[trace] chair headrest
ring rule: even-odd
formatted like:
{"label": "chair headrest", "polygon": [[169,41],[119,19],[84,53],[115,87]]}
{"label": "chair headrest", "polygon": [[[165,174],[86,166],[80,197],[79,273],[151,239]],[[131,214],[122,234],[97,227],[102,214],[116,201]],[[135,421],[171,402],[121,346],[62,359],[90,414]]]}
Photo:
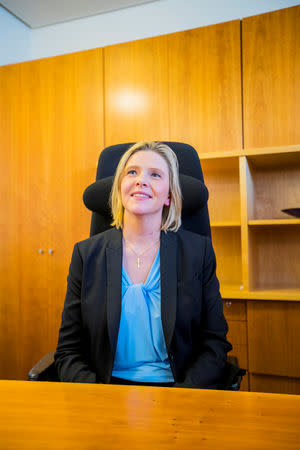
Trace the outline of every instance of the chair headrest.
{"label": "chair headrest", "polygon": [[[180,174],[179,176],[183,199],[182,206],[182,214],[183,216],[191,214],[205,205],[208,199],[208,190],[203,182],[191,176]],[[110,215],[109,199],[114,177],[110,176],[98,180],[86,188],[83,195],[83,200],[86,207],[93,212],[96,212],[105,215]]]}

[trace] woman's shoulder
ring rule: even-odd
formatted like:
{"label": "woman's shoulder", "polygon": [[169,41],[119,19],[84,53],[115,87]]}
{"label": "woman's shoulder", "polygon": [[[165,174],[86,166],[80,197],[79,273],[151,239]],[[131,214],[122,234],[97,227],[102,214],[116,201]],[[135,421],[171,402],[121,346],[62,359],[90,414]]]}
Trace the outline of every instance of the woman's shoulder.
{"label": "woman's shoulder", "polygon": [[210,236],[201,235],[193,232],[182,229],[173,234],[177,235],[177,246],[179,251],[182,255],[197,256],[197,259],[200,260],[203,258],[211,257],[214,253],[212,243]]}
{"label": "woman's shoulder", "polygon": [[193,232],[180,228],[175,234],[177,235],[178,239],[184,242],[195,243],[195,244],[200,243],[198,244],[203,244],[207,242],[207,240],[210,240],[210,237]]}
{"label": "woman's shoulder", "polygon": [[121,230],[117,230],[116,228],[111,228],[107,230],[92,236],[88,238],[78,242],[76,245],[82,250],[90,249],[95,248],[99,246],[103,247],[113,247],[117,248],[121,245],[122,239],[122,234]]}

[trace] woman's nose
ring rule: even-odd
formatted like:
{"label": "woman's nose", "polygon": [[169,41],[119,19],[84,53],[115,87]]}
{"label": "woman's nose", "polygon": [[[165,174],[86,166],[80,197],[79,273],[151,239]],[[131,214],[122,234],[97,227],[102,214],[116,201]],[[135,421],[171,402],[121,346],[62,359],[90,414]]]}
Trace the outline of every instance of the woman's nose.
{"label": "woman's nose", "polygon": [[147,181],[144,175],[142,174],[140,174],[137,179],[136,181],[136,185],[141,186],[145,186],[147,185]]}
{"label": "woman's nose", "polygon": [[145,186],[148,184],[146,182],[141,179],[140,179],[136,181],[136,185],[139,186]]}

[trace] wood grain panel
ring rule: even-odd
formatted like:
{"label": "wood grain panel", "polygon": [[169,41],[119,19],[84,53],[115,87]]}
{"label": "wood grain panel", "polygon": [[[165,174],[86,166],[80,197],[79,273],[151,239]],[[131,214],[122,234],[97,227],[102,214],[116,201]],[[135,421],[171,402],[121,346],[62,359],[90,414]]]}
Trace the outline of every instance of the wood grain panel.
{"label": "wood grain panel", "polygon": [[287,225],[283,225],[273,226],[267,226],[251,227],[249,234],[250,250],[251,289],[300,289],[300,261],[299,257],[300,251],[300,225],[291,226]]}
{"label": "wood grain panel", "polygon": [[0,139],[1,143],[0,150],[0,188],[2,203],[0,214],[0,338],[0,378],[9,378],[11,366],[17,367],[19,358],[18,346],[19,314],[20,304],[19,300],[20,266],[19,258],[21,221],[20,216],[20,192],[22,188],[19,183],[20,168],[18,162],[18,150],[20,146],[20,137],[16,130],[15,124],[19,123],[18,119],[20,104],[20,73],[19,66],[11,65],[0,68],[0,90],[1,94],[0,109]]}
{"label": "wood grain panel", "polygon": [[167,39],[165,36],[148,39],[111,46],[104,49],[105,73],[105,146],[125,142],[133,142],[141,140],[169,140],[168,95],[168,72],[167,49]]}
{"label": "wood grain panel", "polygon": [[244,369],[248,369],[248,352],[247,345],[245,344],[241,344],[235,343],[230,340],[230,336],[227,337],[229,341],[232,345],[233,349],[232,350],[228,355],[232,355],[237,357],[239,367],[243,368]]}
{"label": "wood grain panel", "polygon": [[199,153],[233,149],[240,149],[242,145],[241,92],[241,60],[240,37],[240,20],[195,29],[173,34],[168,37],[170,83],[169,81],[170,103],[170,140],[187,142],[195,147]]}
{"label": "wood grain panel", "polygon": [[283,394],[293,394],[300,395],[300,379],[294,378],[280,377],[264,375],[250,374],[250,387],[252,392],[278,393]]}
{"label": "wood grain panel", "polygon": [[[48,292],[51,314],[48,319],[48,350],[56,346],[58,329],[65,292],[66,284],[66,277],[74,243],[89,236],[91,214],[83,204],[82,195],[85,188],[94,181],[99,154],[104,147],[103,132],[103,75],[102,48],[91,51],[68,55],[52,61],[52,75],[48,81],[50,86],[55,88],[55,95],[46,98],[43,102],[52,103],[51,110],[59,113],[49,115],[48,123],[51,128],[52,143],[48,153],[48,174],[47,195],[51,216],[47,226],[49,246],[54,252],[52,256],[48,254],[48,259],[52,269],[48,274],[52,289]],[[64,117],[68,117],[69,121],[64,121]],[[42,69],[47,72],[47,66]]]}
{"label": "wood grain panel", "polygon": [[264,157],[254,156],[248,158],[251,181],[253,187],[252,194],[252,207],[249,215],[249,219],[287,219],[292,217],[281,211],[284,209],[296,207],[300,204],[300,152],[295,154],[269,155]]}
{"label": "wood grain panel", "polygon": [[242,285],[241,260],[241,245],[240,228],[212,228],[212,240],[217,262],[217,275],[220,282],[221,286],[228,285]]}
{"label": "wood grain panel", "polygon": [[209,191],[208,207],[209,209],[211,222],[234,221],[240,222],[241,217],[240,198],[239,175],[239,162],[238,158],[225,158],[223,159],[215,159],[201,160],[201,164],[203,171],[205,183]]}
{"label": "wood grain panel", "polygon": [[243,345],[247,346],[247,323],[244,321],[234,321],[228,320],[228,325],[229,329],[228,336],[229,341],[233,344]]}
{"label": "wood grain panel", "polygon": [[300,143],[300,129],[298,125],[300,110],[300,6],[294,7],[243,19],[242,24],[243,59],[243,93],[244,115],[244,142],[245,148],[296,144]]}
{"label": "wood grain panel", "polygon": [[240,391],[247,391],[251,390],[249,388],[249,376],[248,372],[243,376],[240,388]]}
{"label": "wood grain panel", "polygon": [[223,308],[224,314],[227,320],[234,321],[246,321],[246,301],[242,300],[236,300],[228,299],[223,301]]}
{"label": "wood grain panel", "polygon": [[[90,213],[83,207],[82,196],[84,188],[94,180],[98,156],[103,146],[102,92],[103,88],[102,71],[102,49],[19,64],[20,78],[20,89],[18,101],[18,112],[11,120],[10,126],[19,143],[16,149],[18,174],[17,182],[19,189],[14,195],[18,202],[20,222],[19,228],[20,244],[18,251],[19,268],[15,278],[19,281],[18,295],[13,297],[7,292],[10,302],[18,304],[18,328],[13,350],[6,358],[10,361],[8,378],[26,378],[29,369],[45,353],[55,348],[65,293],[67,272],[73,245],[77,241],[89,236]],[[5,314],[2,321],[11,321],[11,317]],[[15,361],[14,354],[18,354],[19,361]],[[13,82],[11,87],[12,93],[15,87]],[[10,107],[8,102],[7,109],[10,115]],[[5,234],[9,227],[6,223]],[[53,254],[49,254],[49,249],[53,250]]]}
{"label": "wood grain panel", "polygon": [[251,373],[284,376],[295,378],[300,378],[300,361],[299,357],[300,349],[300,303],[295,302],[249,301],[247,305],[248,329],[249,363],[249,370]]}
{"label": "wood grain panel", "polygon": [[98,384],[74,383],[37,383],[0,381],[0,392],[2,407],[0,411],[0,434],[3,449],[27,450],[53,449],[76,450],[96,449],[111,450],[129,449],[158,450],[189,449],[214,450],[218,449],[233,450],[299,450],[300,433],[299,418],[300,398],[297,396],[270,394],[243,393],[198,389],[161,388],[133,386],[110,386]]}
{"label": "wood grain panel", "polygon": [[249,171],[249,169],[246,157],[239,157],[240,189],[240,198],[241,220],[241,242],[242,264],[242,275],[243,285],[245,290],[249,290],[249,278],[252,276],[249,272],[249,239],[248,216],[250,211],[252,207],[252,197],[253,199],[252,190],[251,177]]}
{"label": "wood grain panel", "polygon": [[[241,300],[223,300],[223,309],[225,317],[227,321],[229,330],[228,333],[227,338],[232,345],[233,348],[229,355],[233,355],[237,357],[239,366],[244,369],[248,369],[248,357],[247,334],[246,307],[246,302]],[[249,387],[248,378],[248,373],[242,378],[241,390],[248,391]]]}

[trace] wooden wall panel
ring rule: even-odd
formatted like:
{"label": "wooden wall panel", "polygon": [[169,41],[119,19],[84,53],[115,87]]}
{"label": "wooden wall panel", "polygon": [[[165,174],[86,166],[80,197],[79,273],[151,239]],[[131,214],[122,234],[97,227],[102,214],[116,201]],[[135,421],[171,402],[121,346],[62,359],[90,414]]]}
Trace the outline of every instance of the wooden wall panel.
{"label": "wooden wall panel", "polygon": [[[45,353],[55,348],[65,293],[67,272],[73,246],[76,241],[88,237],[90,224],[90,214],[85,208],[82,202],[82,194],[85,187],[94,181],[98,157],[103,145],[103,108],[102,49],[30,62],[18,65],[20,85],[17,114],[11,115],[9,101],[6,106],[10,121],[13,136],[17,136],[19,146],[15,148],[18,191],[13,194],[18,203],[21,222],[18,229],[20,242],[17,259],[19,264],[19,269],[16,275],[19,285],[18,295],[7,294],[12,305],[18,305],[18,328],[11,353],[5,355],[10,367],[9,372],[0,373],[0,377],[11,378],[25,378],[29,369]],[[7,313],[1,316],[1,321],[12,321]],[[7,224],[3,234],[9,233]],[[53,250],[53,254],[48,253],[49,248]],[[14,354],[19,354],[17,362]]]}
{"label": "wooden wall panel", "polygon": [[241,256],[241,235],[239,227],[212,227],[212,240],[217,262],[217,275],[222,289],[223,288],[233,286],[238,289],[242,286]]}
{"label": "wooden wall panel", "polygon": [[[244,369],[248,370],[248,357],[247,334],[247,326],[246,305],[246,301],[240,300],[223,300],[223,309],[228,325],[229,330],[228,333],[227,338],[232,345],[233,348],[229,355],[235,355],[238,359],[239,366]],[[248,371],[247,374],[243,377],[241,385],[241,390],[247,391],[249,389],[248,378]]]}
{"label": "wooden wall panel", "polygon": [[141,140],[169,140],[168,97],[168,74],[167,51],[167,39],[164,35],[159,37],[107,47],[104,50],[105,72],[105,146],[125,142],[133,142]]}
{"label": "wooden wall panel", "polygon": [[240,196],[239,173],[239,162],[238,158],[210,158],[212,159],[201,160],[201,164],[206,185],[209,192],[208,206],[209,210],[211,224],[222,222],[235,222],[239,223],[241,219],[241,205]]}
{"label": "wooden wall panel", "polygon": [[251,227],[249,234],[249,240],[250,246],[249,259],[251,271],[251,288],[254,289],[300,289],[300,260],[299,256],[300,250],[300,229],[299,225],[293,226],[287,225],[285,226],[275,226]]}
{"label": "wooden wall panel", "polygon": [[49,246],[54,252],[51,258],[51,270],[49,274],[52,288],[49,294],[49,303],[52,314],[48,321],[49,348],[57,341],[57,333],[60,320],[66,285],[66,277],[71,255],[75,242],[89,237],[91,213],[83,204],[82,197],[85,188],[95,180],[97,166],[99,155],[104,147],[103,90],[103,49],[97,49],[64,56],[52,61],[53,75],[50,84],[55,86],[55,96],[48,97],[48,101],[53,101],[53,111],[57,111],[50,118],[53,140],[48,162],[49,192],[47,196],[51,213],[51,219],[48,223],[48,234]]}
{"label": "wooden wall panel", "polygon": [[250,373],[275,375],[296,378],[300,378],[300,303],[296,302],[248,301],[247,306],[248,330],[249,362],[249,369]]}
{"label": "wooden wall panel", "polygon": [[18,151],[20,144],[20,137],[15,125],[19,123],[18,118],[20,103],[20,71],[19,65],[12,65],[1,68],[0,73],[0,150],[0,188],[2,204],[0,215],[0,330],[0,378],[9,378],[11,365],[17,368],[19,355],[18,349],[19,309],[20,305],[19,298],[20,269],[19,265],[20,231],[21,224],[18,193],[20,188],[19,183]]}
{"label": "wooden wall panel", "polygon": [[239,20],[172,34],[168,37],[169,61],[170,129],[170,140],[187,142],[196,148],[198,152],[209,152],[238,149],[242,148],[242,130],[241,77],[240,21]]}
{"label": "wooden wall panel", "polygon": [[250,388],[252,392],[258,392],[275,393],[300,395],[300,378],[293,378],[283,377],[264,375],[250,374]]}
{"label": "wooden wall panel", "polygon": [[300,113],[300,5],[290,8],[243,19],[242,24],[243,59],[243,93],[244,115],[244,138],[245,148],[299,144],[300,140],[300,128],[298,124]]}

